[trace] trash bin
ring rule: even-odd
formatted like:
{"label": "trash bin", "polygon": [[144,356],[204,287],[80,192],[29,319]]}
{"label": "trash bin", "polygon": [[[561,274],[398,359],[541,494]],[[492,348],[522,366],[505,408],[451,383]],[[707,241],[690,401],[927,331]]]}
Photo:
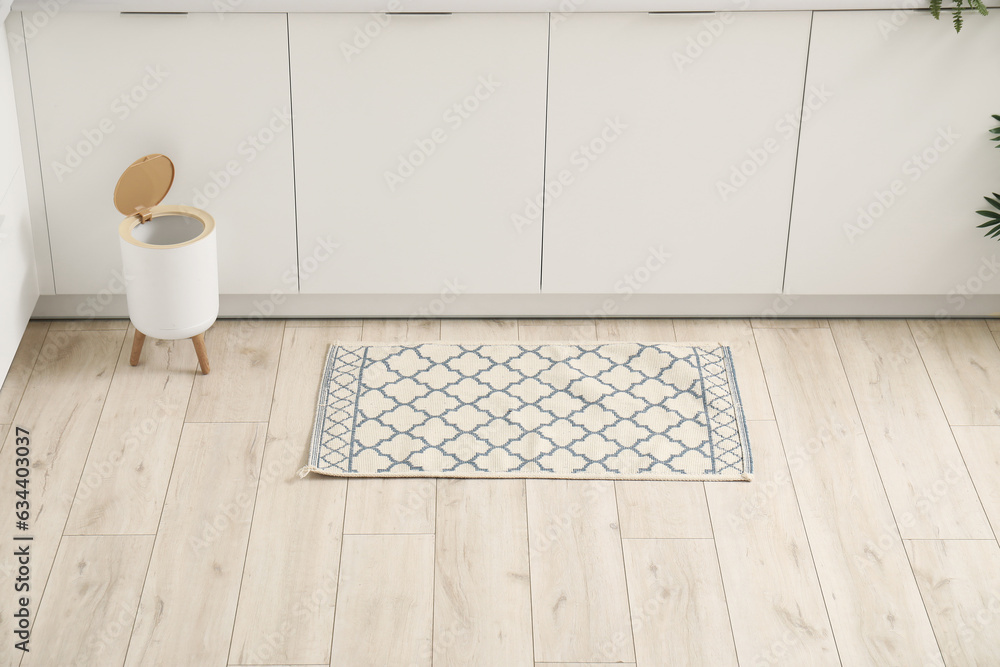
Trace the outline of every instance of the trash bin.
{"label": "trash bin", "polygon": [[174,165],[166,155],[152,154],[138,159],[123,172],[115,188],[114,203],[119,212],[127,216],[120,224],[119,231],[129,317],[136,330],[130,358],[130,365],[137,366],[146,336],[169,340],[192,338],[202,373],[208,374],[210,370],[203,336],[216,320],[219,310],[218,268],[215,222],[210,214],[194,207],[179,205],[159,205],[171,187],[174,176]]}

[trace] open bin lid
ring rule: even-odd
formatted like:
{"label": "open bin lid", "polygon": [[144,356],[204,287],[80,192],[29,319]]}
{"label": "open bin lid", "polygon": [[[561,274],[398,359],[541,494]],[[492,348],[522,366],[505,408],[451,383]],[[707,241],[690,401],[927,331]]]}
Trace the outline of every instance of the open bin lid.
{"label": "open bin lid", "polygon": [[172,184],[175,172],[173,163],[167,156],[160,154],[149,154],[135,161],[123,172],[116,185],[114,193],[115,208],[125,215],[139,215],[146,219],[144,212],[149,208],[158,204],[164,199]]}

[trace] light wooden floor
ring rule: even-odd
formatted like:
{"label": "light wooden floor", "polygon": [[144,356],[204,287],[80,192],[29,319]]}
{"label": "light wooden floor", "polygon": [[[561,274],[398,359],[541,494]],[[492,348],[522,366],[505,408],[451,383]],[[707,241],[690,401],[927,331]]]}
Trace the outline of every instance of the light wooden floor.
{"label": "light wooden floor", "polygon": [[[197,376],[191,343],[148,340],[140,367],[127,365],[132,334],[123,321],[32,322],[0,394],[0,510],[5,518],[0,555],[0,665],[207,665],[570,666],[622,663],[640,666],[1000,665],[1000,328],[996,321],[695,320],[527,321],[229,321],[219,321],[207,336],[212,375]],[[295,474],[305,460],[316,392],[327,346],[334,341],[418,341],[442,340],[723,341],[733,347],[757,468],[753,483],[715,483],[479,480],[344,480]],[[15,427],[31,431],[31,653],[14,651]]]}

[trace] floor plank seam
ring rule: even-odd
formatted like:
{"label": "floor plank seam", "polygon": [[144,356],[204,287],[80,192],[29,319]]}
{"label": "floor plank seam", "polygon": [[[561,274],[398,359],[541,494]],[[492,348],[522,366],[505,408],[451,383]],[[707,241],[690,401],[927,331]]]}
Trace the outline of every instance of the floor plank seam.
{"label": "floor plank seam", "polygon": [[625,542],[622,533],[621,511],[618,498],[618,486],[616,482],[612,482],[612,487],[615,497],[615,501],[616,517],[618,526],[619,542],[619,548],[622,558],[622,563],[623,575],[626,585],[626,594],[625,598],[628,604],[629,620],[629,627],[633,651],[633,659],[638,661],[638,655],[635,637],[635,629],[632,621],[633,617],[631,596],[629,594],[628,570],[624,547]]}
{"label": "floor plank seam", "polygon": [[[34,373],[37,362],[43,351],[45,346],[45,341],[47,340],[50,326],[50,323],[46,323],[44,331],[41,333],[42,341],[38,348],[31,363],[31,367],[29,370],[16,405],[13,408],[11,415],[12,421],[15,417]],[[4,381],[0,381],[0,387],[1,389]]]}
{"label": "floor plank seam", "polygon": [[788,454],[785,445],[785,438],[782,434],[777,410],[774,406],[774,402],[760,352],[759,342],[756,337],[757,333],[754,329],[752,334],[757,353],[761,363],[762,373],[765,386],[772,409],[777,435],[788,472],[788,478],[796,504],[796,509],[809,552],[812,565],[812,570],[819,590],[831,635],[838,660],[843,667],[843,660],[832,617],[830,613],[827,597],[815,558],[812,542],[802,509],[801,502],[791,465],[788,460]]}
{"label": "floor plank seam", "polygon": [[[105,390],[100,412],[94,424],[93,431],[90,435],[87,452],[83,465],[80,470],[80,476],[78,480],[63,523],[63,527],[60,531],[52,560],[47,571],[44,575],[44,583],[35,608],[35,616],[32,620],[30,630],[34,630],[35,622],[37,621],[38,613],[45,598],[45,593],[48,587],[56,560],[62,548],[62,542],[80,486],[93,447],[93,443],[102,418],[107,405],[107,400],[121,357],[125,336],[123,331],[122,337],[111,375]],[[48,330],[43,341],[43,349],[48,336]],[[22,654],[19,664],[24,658],[24,654]],[[26,384],[22,399],[28,385]],[[97,333],[108,333],[102,331]]]}
{"label": "floor plank seam", "polygon": [[246,565],[248,558],[248,554],[253,535],[253,527],[263,468],[263,463],[266,457],[268,441],[267,436],[267,431],[268,427],[265,424],[264,428],[263,441],[261,447],[260,462],[257,469],[257,478],[256,482],[253,502],[250,515],[250,524],[247,530],[247,534],[240,580],[237,592],[237,603],[233,611],[232,627],[230,633],[230,638],[226,653],[227,661],[232,651],[232,644],[235,633],[235,628],[238,615],[239,605],[243,590],[243,583],[246,572]]}
{"label": "floor plank seam", "polygon": [[[854,387],[850,381],[835,332],[831,329],[831,335],[840,363],[840,369],[851,395],[854,409],[862,429],[875,470],[882,487],[883,496],[891,514],[900,546],[909,564],[911,577],[923,604],[926,619],[930,627],[939,651],[939,656],[943,660],[943,652],[938,634],[933,625],[926,601],[922,593],[905,546],[895,509],[892,505],[885,487],[885,483],[871,444],[871,439],[868,434],[868,426],[861,417],[861,413],[855,393]],[[912,330],[910,336],[915,347],[917,342],[912,339]],[[906,327],[909,331],[909,322]]]}
{"label": "floor plank seam", "polygon": [[342,592],[343,558],[345,541],[347,536],[344,532],[344,528],[346,525],[350,480],[347,480],[344,490],[344,508],[342,516],[340,546],[337,564],[338,571],[337,576],[337,590],[334,602],[334,608],[330,631],[330,638],[327,656],[328,662],[332,662],[333,656],[333,647],[337,617],[340,610],[340,600]]}
{"label": "floor plank seam", "polygon": [[726,581],[722,569],[722,560],[718,550],[718,543],[715,537],[716,533],[710,505],[704,483],[702,483],[702,489],[706,511],[708,515],[713,537],[711,539],[713,550],[716,556],[720,585],[723,591],[723,601],[727,610],[727,616],[729,623],[730,635],[737,664],[738,666],[740,662],[739,657],[739,650],[736,641],[732,612],[728,600],[728,596],[729,592],[726,587]]}

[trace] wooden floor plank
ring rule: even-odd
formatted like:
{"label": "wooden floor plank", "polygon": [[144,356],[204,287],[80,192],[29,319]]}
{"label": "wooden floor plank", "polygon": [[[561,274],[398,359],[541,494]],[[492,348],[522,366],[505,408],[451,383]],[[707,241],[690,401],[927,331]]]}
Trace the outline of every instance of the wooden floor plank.
{"label": "wooden floor plank", "polygon": [[449,319],[440,321],[441,335],[441,340],[448,342],[493,342],[518,341],[518,328],[517,321],[512,319],[483,319],[477,320],[457,319]]}
{"label": "wooden floor plank", "polygon": [[147,339],[141,363],[134,368],[128,364],[131,345],[123,346],[91,449],[65,530],[66,534],[151,534],[156,532],[195,375],[196,358],[193,347],[188,341]]}
{"label": "wooden floor plank", "polygon": [[635,661],[623,560],[613,482],[572,480],[527,480],[528,518],[535,659],[540,662],[568,661],[597,662]]}
{"label": "wooden floor plank", "polygon": [[869,321],[834,321],[831,326],[896,522],[903,538],[992,538],[992,531],[932,384],[904,320],[873,320]]}
{"label": "wooden floor plank", "polygon": [[32,629],[31,649],[21,662],[22,667],[65,665],[120,665],[124,661],[129,638],[155,536],[143,536],[67,536],[62,539],[39,610],[38,620]]}
{"label": "wooden floor plank", "polygon": [[[408,320],[290,323],[273,351],[277,379],[261,425],[243,438],[201,435],[195,447],[184,434],[159,524],[124,517],[157,516],[156,495],[144,492],[166,480],[138,483],[170,456],[123,446],[114,429],[147,422],[148,395],[170,387],[175,373],[196,373],[184,344],[149,340],[140,367],[123,366],[122,330],[79,329],[33,322],[16,371],[0,393],[9,421],[0,420],[0,469],[13,470],[11,423],[30,429],[40,465],[32,468],[32,587],[42,596],[29,664],[121,664],[133,617],[139,616],[126,664],[305,665],[334,664],[498,664],[579,667],[613,664],[664,665],[662,655],[685,650],[683,638],[663,649],[663,635],[693,628],[670,626],[644,637],[668,604],[642,590],[674,590],[670,604],[691,600],[712,611],[706,626],[726,624],[718,610],[728,605],[732,640],[742,665],[836,665],[873,664],[942,665],[937,640],[952,665],[990,663],[1000,605],[995,540],[900,541],[923,533],[907,531],[897,491],[912,504],[926,498],[929,472],[963,457],[983,511],[933,508],[935,530],[957,516],[941,535],[993,535],[1000,524],[1000,425],[954,426],[946,438],[926,388],[930,377],[952,422],[956,410],[989,414],[989,400],[997,395],[989,360],[1000,350],[987,321],[933,322],[930,336],[917,320],[909,323],[927,368],[924,377],[899,323],[831,322],[828,329],[755,327],[745,320],[601,320]],[[750,421],[757,475],[752,483],[605,483],[612,506],[587,482],[555,482],[576,490],[533,494],[549,480],[344,480],[292,476],[304,460],[326,339],[414,342],[426,340],[485,341],[530,340],[667,339],[668,328],[685,341],[737,339],[734,356],[748,417],[770,416],[770,388],[778,426]],[[123,485],[109,482],[107,501],[91,498],[86,476],[106,469],[104,449],[143,455],[120,465]],[[621,536],[673,572],[674,588],[658,585],[652,572],[630,564],[627,590]],[[0,586],[12,590],[13,559],[0,553]],[[518,516],[527,535],[528,564],[518,568]],[[151,563],[145,589],[123,568],[138,568],[144,557]],[[249,429],[254,425],[188,423],[183,429]],[[150,560],[150,535],[107,536],[106,532],[158,529]],[[17,662],[11,641],[0,649],[0,667]],[[354,554],[349,573],[339,567],[341,548]],[[0,479],[0,496],[13,496],[13,478]],[[709,534],[715,534],[715,549],[693,554]],[[0,616],[0,631],[14,638],[6,609]],[[254,388],[252,363],[237,381]],[[47,642],[45,655],[39,642],[59,630],[61,643]],[[699,506],[710,508],[712,533],[708,532]],[[162,427],[146,425],[147,437],[160,438]],[[123,596],[133,602],[130,610],[112,603]],[[234,454],[233,440],[255,452]],[[967,384],[986,381],[980,397]],[[237,389],[211,402],[235,401]],[[350,535],[341,540],[338,510]],[[527,489],[519,502],[511,488]],[[982,513],[995,529],[985,532]],[[86,656],[101,646],[96,662]]]}
{"label": "wooden floor plank", "polygon": [[128,328],[130,324],[128,319],[93,318],[91,319],[83,319],[51,320],[50,325],[50,331],[90,331],[113,330],[124,330]]}
{"label": "wooden floor plank", "polygon": [[1000,425],[1000,348],[983,320],[913,320],[909,323],[914,338],[950,424],[955,425]]}
{"label": "wooden floor plank", "polygon": [[1000,427],[953,427],[953,431],[976,488],[980,500],[990,520],[995,536],[1000,536]]}
{"label": "wooden floor plank", "polygon": [[764,317],[762,318],[754,318],[751,320],[753,328],[758,329],[787,329],[810,328],[825,328],[829,326],[829,320],[825,319],[793,318],[774,318]]}
{"label": "wooden floor plank", "polygon": [[29,380],[30,374],[44,342],[49,325],[47,321],[29,321],[6,376],[0,386],[0,423],[10,424]]}
{"label": "wooden floor plank", "polygon": [[[436,485],[434,479],[355,478],[348,481],[344,534],[374,534],[395,533],[399,534],[434,533],[434,521]],[[441,320],[414,319],[404,320],[381,319],[377,320],[365,320],[362,335],[362,343],[399,343],[412,344],[441,340]]]}
{"label": "wooden floor plank", "polygon": [[313,319],[291,319],[285,320],[285,324],[286,328],[307,328],[316,327],[326,329],[332,327],[361,328],[363,325],[363,320],[359,319],[343,319],[321,318]]}
{"label": "wooden floor plank", "polygon": [[660,342],[672,342],[676,340],[673,321],[669,319],[613,319],[604,318],[596,320],[597,341],[625,341],[651,343]]}
{"label": "wooden floor plank", "polygon": [[333,627],[347,481],[313,474],[301,480],[296,471],[307,462],[318,390],[329,345],[348,336],[360,337],[361,328],[308,328],[285,329],[251,533],[229,659],[231,663],[329,663]]}
{"label": "wooden floor plank", "polygon": [[846,665],[879,664],[921,665],[938,649],[912,574],[830,330],[821,329],[765,329],[755,332],[777,420],[842,663]]}
{"label": "wooden floor plank", "polygon": [[660,539],[627,539],[623,542],[637,666],[673,665],[721,667],[738,665],[724,592],[713,542],[709,539],[664,540]]}
{"label": "wooden floor plank", "polygon": [[435,568],[433,664],[438,667],[475,665],[479,667],[499,667],[530,666],[533,660],[525,485],[523,480],[450,480],[440,480],[438,491]]}
{"label": "wooden floor plank", "polygon": [[405,343],[429,342],[439,340],[441,336],[441,321],[433,319],[365,319],[363,325],[362,340],[366,342]]}
{"label": "wooden floor plank", "polygon": [[435,514],[436,480],[431,478],[353,478],[348,481],[344,534],[434,534]]}
{"label": "wooden floor plank", "polygon": [[142,665],[223,665],[227,662],[266,431],[264,424],[196,424],[185,424],[155,544],[149,566],[125,663],[126,667]]}
{"label": "wooden floor plank", "polygon": [[950,667],[996,664],[1000,651],[1000,634],[997,630],[997,624],[1000,619],[1000,548],[995,540],[907,540],[906,545],[914,573],[936,633],[946,665]]}
{"label": "wooden floor plank", "polygon": [[591,320],[582,321],[566,320],[518,320],[519,340],[523,342],[546,342],[589,343],[597,340],[597,330],[595,322]]}
{"label": "wooden floor plank", "polygon": [[[110,332],[52,332],[46,338],[0,453],[0,498],[7,498],[9,514],[0,531],[5,546],[0,552],[0,588],[13,597],[16,566],[13,536],[33,536],[31,550],[30,613],[36,618],[38,595],[45,586],[95,431],[124,337],[124,331]],[[16,531],[13,514],[16,490],[23,490],[16,485],[17,449],[18,427],[29,431],[28,501],[29,505],[28,531]],[[11,615],[5,612],[0,615],[0,633],[6,640],[0,647],[0,665],[15,664],[20,657],[12,651],[13,626]]]}
{"label": "wooden floor plank", "polygon": [[753,330],[749,320],[729,319],[695,320],[685,319],[675,321],[674,325],[678,342],[684,343],[707,342],[718,342],[730,347],[741,400],[746,419],[753,420],[773,420],[773,413]]}
{"label": "wooden floor plank", "polygon": [[186,418],[187,422],[252,422],[267,421],[270,409],[284,325],[283,321],[265,320],[219,320],[205,335],[211,370],[209,375],[196,374]]}
{"label": "wooden floor plank", "polygon": [[705,484],[701,482],[677,482],[665,483],[654,481],[629,481],[615,481],[618,513],[622,538],[709,538],[713,537],[712,526],[705,498]]}
{"label": "wooden floor plank", "polygon": [[994,317],[986,319],[987,324],[991,331],[1000,332],[1000,319]]}
{"label": "wooden floor plank", "polygon": [[333,637],[331,666],[350,665],[404,665],[416,667],[429,667],[432,663],[434,535],[352,535],[344,537],[343,555],[337,601],[337,614]]}
{"label": "wooden floor plank", "polygon": [[738,654],[742,665],[795,665],[799,667],[833,667],[840,663],[791,478],[775,422],[750,420],[748,426],[758,472],[752,483],[709,483],[705,485],[714,529],[715,540]]}

